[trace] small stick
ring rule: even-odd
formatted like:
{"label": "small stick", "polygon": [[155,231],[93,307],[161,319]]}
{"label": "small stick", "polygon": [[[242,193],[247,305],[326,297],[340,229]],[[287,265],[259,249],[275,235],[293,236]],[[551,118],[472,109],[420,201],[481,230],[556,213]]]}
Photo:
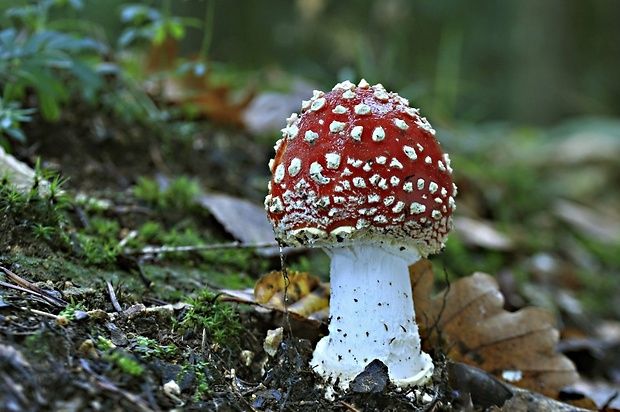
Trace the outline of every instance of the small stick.
{"label": "small stick", "polygon": [[347,408],[349,410],[355,412],[360,412],[360,410],[356,408],[352,405],[344,401],[341,401],[341,404]]}
{"label": "small stick", "polygon": [[57,321],[61,317],[56,315],[46,312],[35,309],[28,308],[24,307],[20,307],[21,310],[27,311],[37,315],[48,317]]}
{"label": "small stick", "polygon": [[131,251],[126,254],[131,255],[140,255],[151,254],[184,252],[188,252],[209,250],[232,249],[261,248],[278,247],[278,243],[270,242],[244,243],[237,241],[233,242],[207,245],[183,246],[171,247],[172,246],[152,247],[146,247],[140,250]]}
{"label": "small stick", "polygon": [[0,267],[7,277],[20,286],[15,286],[4,282],[0,282],[0,285],[22,291],[22,292],[29,293],[40,298],[45,300],[48,304],[62,308],[66,307],[68,303],[61,299],[55,297],[48,292],[42,289],[30,282],[22,278],[11,271],[3,267]]}
{"label": "small stick", "polygon": [[111,302],[113,306],[117,312],[122,312],[122,309],[116,297],[116,295],[113,287],[110,281],[106,280],[106,283]]}

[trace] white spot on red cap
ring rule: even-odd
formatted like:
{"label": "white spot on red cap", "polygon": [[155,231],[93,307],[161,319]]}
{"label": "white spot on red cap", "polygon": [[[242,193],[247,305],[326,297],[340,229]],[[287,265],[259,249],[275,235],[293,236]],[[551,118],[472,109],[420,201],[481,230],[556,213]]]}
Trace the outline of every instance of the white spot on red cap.
{"label": "white spot on red cap", "polygon": [[330,200],[328,196],[322,196],[315,204],[317,207],[322,208],[327,208],[330,204]]}
{"label": "white spot on red cap", "polygon": [[343,114],[347,112],[347,108],[341,105],[338,105],[332,109],[332,112],[335,114]]}
{"label": "white spot on red cap", "polygon": [[317,111],[321,109],[325,106],[326,102],[325,98],[322,98],[322,97],[313,101],[311,104],[310,110],[313,111]]}
{"label": "white spot on red cap", "polygon": [[422,204],[417,202],[413,202],[410,206],[410,212],[413,214],[420,214],[425,212],[426,210],[426,206]]}
{"label": "white spot on red cap", "polygon": [[413,192],[413,184],[410,182],[405,182],[403,185],[403,190],[407,192]]}
{"label": "white spot on red cap", "polygon": [[392,158],[389,166],[398,169],[403,169],[403,167],[402,163],[395,158]]}
{"label": "white spot on red cap", "polygon": [[347,99],[352,99],[356,97],[356,95],[353,91],[349,90],[347,90],[342,94],[342,98]]}
{"label": "white spot on red cap", "polygon": [[336,153],[328,153],[325,155],[326,161],[326,167],[329,169],[336,169],[339,167],[341,159],[340,155]]}
{"label": "white spot on red cap", "polygon": [[370,113],[371,111],[371,107],[365,104],[361,103],[354,107],[354,112],[359,115],[366,115]]}
{"label": "white spot on red cap", "polygon": [[281,183],[285,175],[285,168],[283,164],[279,164],[276,168],[275,172],[274,173],[274,182],[277,184]]}
{"label": "white spot on red cap", "polygon": [[451,195],[448,199],[448,204],[451,210],[454,211],[456,207],[454,199]]}
{"label": "white spot on red cap", "polygon": [[276,198],[271,199],[269,208],[269,212],[278,214],[283,212],[284,210],[283,204],[280,198],[278,197],[274,197]]}
{"label": "white spot on red cap", "polygon": [[417,188],[418,190],[422,190],[424,189],[425,181],[423,178],[419,178],[417,181]]}
{"label": "white spot on red cap", "polygon": [[282,128],[283,136],[283,137],[287,137],[290,141],[290,139],[294,139],[297,136],[299,128],[295,125],[290,125],[283,129]]}
{"label": "white spot on red cap", "polygon": [[354,186],[358,188],[365,188],[366,186],[365,180],[361,177],[354,177],[352,180]]}
{"label": "white spot on red cap", "polygon": [[387,179],[383,178],[381,178],[381,180],[379,182],[378,187],[384,190],[388,189]]}
{"label": "white spot on red cap", "polygon": [[397,119],[397,118],[393,120],[394,124],[400,129],[402,130],[406,130],[410,128],[409,127],[406,122],[401,119]]}
{"label": "white spot on red cap", "polygon": [[345,81],[338,83],[331,89],[333,90],[351,90],[355,88],[355,84],[348,80],[345,80]]}
{"label": "white spot on red cap", "polygon": [[319,136],[318,133],[317,133],[310,130],[306,131],[304,136],[304,140],[310,143],[314,142]]}
{"label": "white spot on red cap", "polygon": [[382,141],[385,137],[385,132],[383,128],[379,126],[373,130],[372,136],[372,140],[376,142]]}
{"label": "white spot on red cap", "polygon": [[409,107],[405,109],[405,112],[409,115],[414,118],[417,118],[419,114],[419,109],[415,108],[414,108]]}
{"label": "white spot on red cap", "polygon": [[309,173],[312,180],[319,184],[325,184],[329,183],[330,179],[322,175],[323,167],[317,162],[313,162],[310,166]]}
{"label": "white spot on red cap", "polygon": [[371,86],[370,85],[365,79],[361,79],[361,80],[358,85],[359,88],[363,89],[367,89]]}
{"label": "white spot on red cap", "polygon": [[345,128],[346,124],[346,123],[341,122],[337,121],[332,121],[330,125],[330,130],[332,133],[336,133],[341,131]]}
{"label": "white spot on red cap", "polygon": [[430,133],[434,136],[436,132],[435,131],[425,117],[418,117],[416,120],[416,125]]}
{"label": "white spot on red cap", "polygon": [[380,84],[378,84],[374,86],[375,88],[374,97],[379,100],[381,101],[385,101],[389,100],[389,96],[387,92],[384,87]]}
{"label": "white spot on red cap", "polygon": [[405,203],[401,201],[398,201],[394,207],[392,209],[393,212],[396,213],[401,213],[405,206]]}
{"label": "white spot on red cap", "polygon": [[447,169],[450,174],[452,174],[453,170],[451,167],[451,161],[449,156],[448,153],[444,153],[443,155],[443,159]]}
{"label": "white spot on red cap", "polygon": [[288,168],[289,175],[293,177],[294,177],[298,174],[301,169],[301,160],[298,158],[293,158]]}
{"label": "white spot on red cap", "polygon": [[437,191],[439,187],[436,182],[430,182],[429,185],[429,189],[430,193],[434,194]]}
{"label": "white spot on red cap", "polygon": [[347,158],[347,164],[349,164],[353,167],[357,168],[361,166],[364,162],[362,160],[350,158]]}
{"label": "white spot on red cap", "polygon": [[360,141],[363,131],[363,126],[354,126],[351,131],[350,134],[354,141]]}
{"label": "white spot on red cap", "polygon": [[388,219],[383,215],[378,215],[373,218],[373,221],[380,224],[384,224],[388,223]]}
{"label": "white spot on red cap", "polygon": [[416,160],[417,159],[417,155],[414,149],[414,148],[405,145],[404,147],[403,145],[403,150],[404,152],[407,156],[409,158],[412,160]]}

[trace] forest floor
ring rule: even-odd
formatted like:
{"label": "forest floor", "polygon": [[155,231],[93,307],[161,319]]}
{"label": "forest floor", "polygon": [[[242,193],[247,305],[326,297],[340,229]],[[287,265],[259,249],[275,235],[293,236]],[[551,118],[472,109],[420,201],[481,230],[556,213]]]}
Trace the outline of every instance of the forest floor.
{"label": "forest floor", "polygon": [[[491,389],[455,387],[453,365],[438,357],[433,386],[402,391],[385,384],[380,389],[339,394],[329,401],[308,363],[319,334],[325,332],[325,324],[289,328],[290,322],[278,312],[258,311],[251,305],[224,303],[217,300],[221,290],[252,288],[259,276],[281,267],[278,253],[261,253],[261,249],[233,247],[150,251],[145,247],[227,245],[236,240],[222,220],[199,200],[211,193],[226,193],[260,205],[269,175],[266,166],[273,147],[238,129],[206,124],[189,139],[166,138],[145,126],[130,126],[79,107],[66,111],[59,123],[34,122],[25,128],[30,144],[15,147],[13,155],[33,166],[40,157],[41,166],[68,180],[52,196],[41,187],[25,198],[3,191],[4,215],[0,245],[0,411],[129,411],[196,410],[238,411],[261,410],[307,411],[500,410],[519,410],[503,404],[517,393],[491,378],[476,378],[472,382],[496,385]],[[284,337],[273,356],[265,353],[264,343],[267,332],[284,325]],[[312,269],[319,255],[304,255],[289,258],[301,269]],[[608,345],[598,352],[607,356]],[[586,346],[576,352],[590,352]],[[371,379],[381,380],[381,373]]]}

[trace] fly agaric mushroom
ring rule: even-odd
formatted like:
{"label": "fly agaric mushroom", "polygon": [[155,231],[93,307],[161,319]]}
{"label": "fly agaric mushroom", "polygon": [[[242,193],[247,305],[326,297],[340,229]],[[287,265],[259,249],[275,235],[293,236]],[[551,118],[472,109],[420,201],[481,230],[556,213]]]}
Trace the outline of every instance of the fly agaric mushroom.
{"label": "fly agaric mushroom", "polygon": [[431,357],[421,350],[413,303],[408,267],[420,258],[440,251],[453,225],[452,218],[456,188],[452,181],[449,156],[442,152],[429,122],[396,93],[389,92],[380,84],[371,86],[363,79],[357,86],[348,81],[337,84],[330,93],[315,91],[311,99],[302,102],[301,113],[291,115],[275,148],[276,153],[270,164],[272,174],[265,207],[278,241],[284,245],[321,247],[331,258],[330,274],[331,286],[329,335],[319,340],[311,364],[318,373],[343,388],[373,360],[378,359],[388,366],[390,379],[400,387],[425,383],[433,373]]}

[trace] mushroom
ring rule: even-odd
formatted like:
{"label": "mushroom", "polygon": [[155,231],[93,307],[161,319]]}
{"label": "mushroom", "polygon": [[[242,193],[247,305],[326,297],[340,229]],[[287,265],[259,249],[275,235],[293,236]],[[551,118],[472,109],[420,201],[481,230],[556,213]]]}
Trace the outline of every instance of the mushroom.
{"label": "mushroom", "polygon": [[388,366],[390,379],[400,387],[426,383],[434,371],[431,357],[422,351],[415,316],[408,267],[422,257],[441,250],[453,225],[452,216],[455,206],[456,187],[452,182],[449,156],[443,153],[435,137],[435,131],[418,110],[410,107],[407,100],[377,84],[372,87],[363,79],[357,86],[349,81],[339,83],[329,92],[314,91],[312,98],[302,102],[301,113],[289,116],[281,138],[275,145],[275,158],[270,161],[271,179],[265,207],[278,241],[283,245],[321,247],[331,258],[330,272],[331,286],[329,335],[319,340],[310,365],[327,380],[343,389],[375,358]]}

